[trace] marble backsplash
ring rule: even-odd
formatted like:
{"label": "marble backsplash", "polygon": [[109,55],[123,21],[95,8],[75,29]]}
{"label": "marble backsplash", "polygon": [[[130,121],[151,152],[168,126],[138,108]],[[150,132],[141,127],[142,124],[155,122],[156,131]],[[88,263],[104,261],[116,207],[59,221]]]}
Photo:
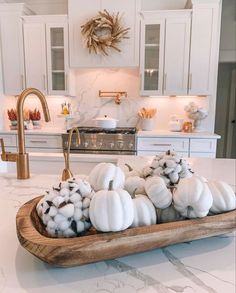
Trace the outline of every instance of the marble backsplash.
{"label": "marble backsplash", "polygon": [[[153,107],[157,108],[157,112],[154,125],[155,129],[168,129],[168,122],[171,114],[175,114],[187,120],[188,120],[183,107],[191,101],[194,101],[198,104],[208,108],[208,97],[140,97],[139,92],[140,87],[139,80],[139,73],[138,69],[86,69],[82,70],[77,70],[73,72],[75,82],[73,88],[76,96],[70,97],[47,97],[47,99],[51,115],[51,122],[46,125],[50,127],[64,128],[64,119],[57,117],[61,110],[61,104],[65,101],[70,102],[74,113],[79,113],[79,119],[75,119],[72,123],[82,125],[94,125],[93,118],[104,115],[108,115],[119,120],[118,126],[138,126],[138,117],[137,112],[142,107]],[[120,105],[115,104],[114,99],[106,98],[99,98],[98,95],[99,90],[110,91],[127,91],[129,97],[123,98]],[[31,109],[37,107],[41,109],[38,99],[34,97],[29,97],[24,106]],[[7,97],[7,108],[15,107],[16,101],[16,97]],[[209,122],[207,118],[203,123],[207,131],[210,130]],[[5,125],[9,124],[5,110]]]}

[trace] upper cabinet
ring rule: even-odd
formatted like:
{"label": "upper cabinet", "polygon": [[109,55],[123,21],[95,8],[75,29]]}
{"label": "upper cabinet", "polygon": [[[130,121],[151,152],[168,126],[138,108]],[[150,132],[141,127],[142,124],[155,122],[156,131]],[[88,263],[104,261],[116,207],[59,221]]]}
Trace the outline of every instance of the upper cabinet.
{"label": "upper cabinet", "polygon": [[141,95],[187,95],[188,77],[189,51],[190,37],[191,11],[185,10],[173,12],[169,11],[142,12],[141,29],[141,41],[140,60],[141,82]]}
{"label": "upper cabinet", "polygon": [[21,16],[27,14],[31,13],[24,5],[19,3],[17,4],[0,4],[0,27],[1,51],[3,75],[3,87],[5,95],[18,95],[25,87],[24,59],[23,46],[22,21]]}
{"label": "upper cabinet", "polygon": [[68,75],[69,71],[68,60],[68,39],[67,16],[35,16],[33,17],[24,17],[24,39],[25,61],[26,83],[26,87],[34,87],[40,90],[45,94],[52,95],[63,95],[69,93],[68,84]]}
{"label": "upper cabinet", "polygon": [[191,9],[178,10],[147,11],[141,12],[141,27],[140,60],[141,95],[167,95],[209,95],[213,94],[216,87],[216,82],[219,46],[221,3],[217,0],[207,1],[192,0],[192,4]]}
{"label": "upper cabinet", "polygon": [[212,93],[213,89],[216,85],[216,75],[218,62],[219,48],[220,22],[220,13],[221,11],[220,6],[221,4],[217,1],[213,1],[209,4],[203,3],[203,4],[199,1],[193,1],[193,12],[192,19],[191,40],[190,59],[189,76],[189,95],[207,95]]}
{"label": "upper cabinet", "polygon": [[[112,67],[137,67],[139,63],[139,23],[138,12],[140,9],[140,0],[121,0],[117,1],[113,0],[87,0],[84,6],[84,0],[68,0],[69,24],[70,59],[70,66],[75,68]],[[87,21],[98,14],[98,12],[103,10],[106,9],[110,14],[117,13],[122,17],[122,23],[126,29],[128,26],[130,29],[128,33],[129,39],[123,39],[119,44],[119,48],[122,52],[119,52],[113,49],[109,49],[108,56],[97,55],[92,52],[91,55],[86,47],[85,47],[83,38],[81,34],[81,26]]]}

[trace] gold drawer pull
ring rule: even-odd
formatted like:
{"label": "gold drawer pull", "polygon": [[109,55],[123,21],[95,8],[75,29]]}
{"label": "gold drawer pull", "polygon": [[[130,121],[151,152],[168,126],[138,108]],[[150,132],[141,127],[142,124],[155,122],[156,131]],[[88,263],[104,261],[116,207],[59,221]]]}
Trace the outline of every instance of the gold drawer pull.
{"label": "gold drawer pull", "polygon": [[35,140],[30,140],[30,143],[47,143],[47,141],[43,140],[45,141],[41,141],[37,140],[39,141]]}
{"label": "gold drawer pull", "polygon": [[171,146],[171,144],[151,144],[154,146]]}

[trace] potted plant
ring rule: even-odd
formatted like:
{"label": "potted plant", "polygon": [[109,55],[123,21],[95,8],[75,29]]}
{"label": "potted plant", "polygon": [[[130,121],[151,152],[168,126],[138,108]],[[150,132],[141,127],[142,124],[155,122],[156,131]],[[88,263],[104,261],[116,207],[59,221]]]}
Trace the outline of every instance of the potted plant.
{"label": "potted plant", "polygon": [[40,125],[41,115],[40,111],[39,110],[35,108],[33,111],[29,110],[29,118],[32,122],[34,126],[38,126]]}
{"label": "potted plant", "polygon": [[11,108],[13,109],[8,110],[10,109],[7,110],[8,118],[10,120],[11,124],[11,126],[15,127],[16,125],[17,127],[17,114],[16,109],[15,109]]}

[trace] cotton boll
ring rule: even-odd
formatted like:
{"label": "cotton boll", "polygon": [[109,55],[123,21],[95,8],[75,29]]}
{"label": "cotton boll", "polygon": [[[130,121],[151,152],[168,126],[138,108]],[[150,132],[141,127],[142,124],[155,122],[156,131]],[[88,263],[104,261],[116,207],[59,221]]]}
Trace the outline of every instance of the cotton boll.
{"label": "cotton boll", "polygon": [[171,182],[175,184],[176,183],[178,182],[179,178],[179,177],[178,173],[174,172],[173,172],[169,174],[169,178]]}
{"label": "cotton boll", "polygon": [[42,220],[45,226],[46,224],[47,226],[48,222],[52,219],[51,218],[48,214],[43,214],[42,216]]}
{"label": "cotton boll", "polygon": [[82,198],[80,194],[76,192],[70,196],[70,201],[73,203],[75,203],[82,200]]}
{"label": "cotton boll", "polygon": [[79,201],[74,204],[75,208],[80,208],[81,210],[82,206],[82,201]]}
{"label": "cotton boll", "polygon": [[64,198],[61,196],[57,196],[57,197],[53,199],[53,202],[54,206],[59,207],[61,203],[62,204],[64,202]]}
{"label": "cotton boll", "polygon": [[51,206],[49,211],[48,215],[52,217],[56,216],[57,212],[58,214],[58,210],[55,206]]}
{"label": "cotton boll", "polygon": [[163,167],[166,161],[164,158],[160,160],[159,163],[160,166]]}
{"label": "cotton boll", "polygon": [[52,228],[51,228],[47,226],[46,228],[46,232],[47,231],[49,235],[54,236],[56,235],[56,229]]}
{"label": "cotton boll", "polygon": [[70,194],[70,193],[69,189],[65,188],[62,188],[59,193],[60,193],[60,196],[65,197],[65,196],[69,196]]}
{"label": "cotton boll", "polygon": [[56,229],[57,227],[57,225],[53,220],[49,220],[47,224],[47,227],[51,229]]}
{"label": "cotton boll", "polygon": [[43,206],[44,198],[42,198],[38,203],[36,207],[37,212],[40,217],[42,216],[43,210]]}
{"label": "cotton boll", "polygon": [[84,225],[86,230],[87,230],[91,227],[91,223],[86,221],[85,220]]}
{"label": "cotton boll", "polygon": [[84,222],[80,221],[78,221],[76,222],[77,228],[77,232],[80,233],[84,231],[85,230],[85,226]]}
{"label": "cotton boll", "polygon": [[181,172],[182,168],[179,164],[175,166],[177,167],[174,168],[174,172],[179,173]]}
{"label": "cotton boll", "polygon": [[86,197],[91,194],[92,190],[91,186],[90,185],[87,181],[83,180],[82,179],[82,184],[80,184],[80,191],[83,197]]}
{"label": "cotton boll", "polygon": [[71,237],[76,236],[76,233],[70,228],[66,229],[63,233],[63,236],[65,237],[69,237],[67,238]]}
{"label": "cotton boll", "polygon": [[61,214],[57,214],[54,218],[55,223],[58,224],[61,222],[68,220],[62,215]]}
{"label": "cotton boll", "polygon": [[64,189],[68,189],[69,185],[68,181],[62,181],[60,184],[60,188],[62,189],[66,188]]}
{"label": "cotton boll", "polygon": [[75,208],[74,215],[73,214],[74,220],[78,221],[79,219],[80,221],[83,215],[83,213],[81,209],[79,208]]}
{"label": "cotton boll", "polygon": [[85,209],[89,207],[90,205],[90,199],[88,198],[84,198],[84,199],[82,203],[82,207]]}
{"label": "cotton boll", "polygon": [[60,208],[59,209],[59,213],[65,217],[65,218],[69,218],[73,216],[74,212],[74,205],[70,203],[68,204],[67,204],[64,206]]}
{"label": "cotton boll", "polygon": [[168,175],[169,174],[174,171],[174,168],[165,168],[164,170],[164,174]]}
{"label": "cotton boll", "polygon": [[166,166],[169,168],[174,168],[178,165],[176,163],[172,158],[171,160],[167,160],[166,162]]}
{"label": "cotton boll", "polygon": [[84,209],[83,211],[83,215],[87,220],[89,217],[89,209],[87,208],[88,209]]}
{"label": "cotton boll", "polygon": [[164,171],[162,167],[159,167],[154,170],[153,171],[153,175],[163,175],[164,173]]}
{"label": "cotton boll", "polygon": [[70,226],[70,221],[66,220],[65,221],[61,221],[58,225],[58,228],[62,231],[63,231],[67,230]]}

